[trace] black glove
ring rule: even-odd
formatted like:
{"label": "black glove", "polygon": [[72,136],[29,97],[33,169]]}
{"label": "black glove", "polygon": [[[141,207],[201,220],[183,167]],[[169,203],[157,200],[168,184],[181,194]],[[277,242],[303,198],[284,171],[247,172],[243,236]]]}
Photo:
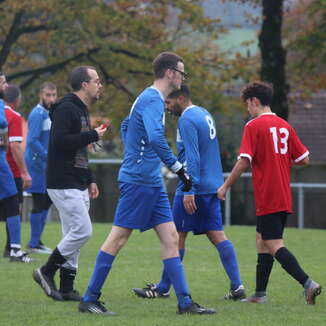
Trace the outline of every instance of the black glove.
{"label": "black glove", "polygon": [[176,173],[182,182],[183,182],[184,186],[182,189],[183,192],[188,192],[192,187],[192,182],[191,178],[186,172],[183,167],[181,169],[176,172]]}

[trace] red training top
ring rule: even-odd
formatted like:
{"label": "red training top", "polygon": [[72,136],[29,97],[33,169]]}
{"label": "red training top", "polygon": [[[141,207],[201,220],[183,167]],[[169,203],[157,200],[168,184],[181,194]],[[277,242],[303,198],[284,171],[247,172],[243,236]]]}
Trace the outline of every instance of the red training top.
{"label": "red training top", "polygon": [[13,142],[21,142],[23,141],[23,137],[22,124],[23,123],[21,115],[17,112],[13,110],[10,106],[6,105],[5,106],[5,113],[8,124],[8,140],[9,144],[7,152],[7,160],[12,172],[14,176],[14,178],[18,178],[21,177],[21,173],[17,165],[14,160],[10,147],[10,143]]}

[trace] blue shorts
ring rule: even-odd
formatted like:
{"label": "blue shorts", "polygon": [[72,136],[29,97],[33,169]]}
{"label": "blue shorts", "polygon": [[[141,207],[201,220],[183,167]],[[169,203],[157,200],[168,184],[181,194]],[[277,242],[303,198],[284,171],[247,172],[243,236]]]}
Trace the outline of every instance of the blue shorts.
{"label": "blue shorts", "polygon": [[162,187],[151,187],[142,185],[127,183],[119,183],[120,195],[114,219],[113,225],[131,229],[138,229],[143,232],[160,224],[173,221],[173,219],[169,201],[166,193]]}
{"label": "blue shorts", "polygon": [[17,194],[17,190],[15,180],[6,159],[6,152],[2,150],[0,150],[0,199],[1,199],[13,196],[13,195]]}
{"label": "blue shorts", "polygon": [[223,229],[222,216],[221,211],[220,200],[218,199],[216,194],[205,194],[201,195],[195,195],[195,200],[197,208],[196,212],[191,215],[186,212],[183,203],[183,195],[177,195],[174,197],[173,208],[172,210],[174,219],[176,226],[178,232],[187,232],[192,231],[194,235],[204,234],[210,231],[216,230],[217,231],[222,231]]}

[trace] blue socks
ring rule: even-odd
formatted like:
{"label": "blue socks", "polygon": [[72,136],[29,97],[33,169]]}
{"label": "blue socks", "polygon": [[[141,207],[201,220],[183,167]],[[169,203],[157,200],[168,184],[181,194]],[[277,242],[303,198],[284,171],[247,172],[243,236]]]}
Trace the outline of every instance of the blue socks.
{"label": "blue socks", "polygon": [[31,213],[30,218],[30,225],[31,229],[30,236],[29,247],[34,248],[38,246],[39,245],[42,229],[41,218],[42,220],[42,212],[38,213]]}
{"label": "blue socks", "polygon": [[236,254],[232,243],[230,240],[225,240],[216,245],[216,247],[219,253],[221,261],[226,272],[230,280],[231,284],[231,289],[234,290],[238,288],[242,283],[240,276],[237,260]]}
{"label": "blue socks", "polygon": [[18,215],[15,216],[7,217],[6,221],[10,238],[10,243],[11,247],[21,248],[21,225],[20,216]]}
{"label": "blue socks", "polygon": [[177,297],[179,306],[182,308],[188,307],[192,301],[190,295],[185,277],[183,266],[180,257],[172,257],[174,258],[163,259],[164,269],[172,283]]}
{"label": "blue socks", "polygon": [[[156,285],[156,287],[159,293],[166,293],[170,290],[171,284],[171,282],[167,273],[165,269],[163,269],[163,270],[160,282]],[[182,261],[184,256],[185,250],[186,249],[179,249],[180,260]]]}
{"label": "blue socks", "polygon": [[105,281],[112,266],[115,256],[109,254],[105,252],[100,250],[97,256],[96,262],[95,264],[93,273],[89,282],[88,287],[83,298],[83,302],[92,302],[97,301],[101,293],[101,289]]}

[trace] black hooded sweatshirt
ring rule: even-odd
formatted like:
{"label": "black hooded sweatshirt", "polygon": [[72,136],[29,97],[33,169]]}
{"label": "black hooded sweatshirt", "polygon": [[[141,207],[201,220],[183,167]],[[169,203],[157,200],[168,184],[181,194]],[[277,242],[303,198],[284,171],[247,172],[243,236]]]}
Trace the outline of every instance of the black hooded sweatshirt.
{"label": "black hooded sweatshirt", "polygon": [[91,172],[88,166],[88,155],[87,146],[92,143],[98,141],[98,135],[95,130],[91,130],[90,125],[89,113],[87,107],[76,94],[71,93],[61,99],[51,107],[50,114],[50,118],[52,122],[50,133],[47,162],[47,188],[52,189],[74,189],[85,190],[93,181]]}

